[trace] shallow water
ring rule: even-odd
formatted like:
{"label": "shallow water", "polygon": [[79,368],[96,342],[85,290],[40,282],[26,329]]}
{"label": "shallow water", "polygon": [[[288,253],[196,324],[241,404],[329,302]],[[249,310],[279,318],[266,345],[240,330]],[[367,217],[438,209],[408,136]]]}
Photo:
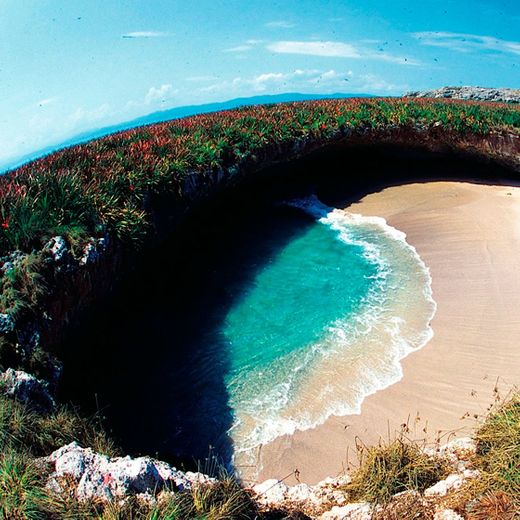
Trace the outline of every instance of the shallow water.
{"label": "shallow water", "polygon": [[228,312],[220,330],[230,356],[230,370],[225,380],[235,421],[231,430],[238,465],[255,463],[255,454],[258,447],[280,435],[315,426],[332,414],[341,415],[357,413],[364,397],[397,381],[401,376],[400,359],[426,343],[432,334],[429,324],[435,309],[428,271],[414,249],[406,243],[404,234],[388,226],[383,219],[356,215],[323,205],[314,197],[287,202],[292,206],[299,207],[315,219],[313,225],[303,234],[292,240],[258,272],[253,283]]}
{"label": "shallow water", "polygon": [[152,256],[119,296],[94,315],[70,342],[62,393],[77,402],[101,408],[124,449],[132,453],[156,453],[167,458],[198,459],[207,456],[210,445],[224,461],[234,457],[236,466],[255,464],[257,449],[277,436],[315,426],[331,415],[357,413],[365,396],[398,380],[401,376],[400,359],[426,342],[431,335],[429,322],[435,310],[428,271],[403,234],[376,217],[364,217],[326,206],[314,197],[309,197],[242,211],[239,219],[232,209],[223,217],[204,216],[184,239],[176,236],[170,249]]}

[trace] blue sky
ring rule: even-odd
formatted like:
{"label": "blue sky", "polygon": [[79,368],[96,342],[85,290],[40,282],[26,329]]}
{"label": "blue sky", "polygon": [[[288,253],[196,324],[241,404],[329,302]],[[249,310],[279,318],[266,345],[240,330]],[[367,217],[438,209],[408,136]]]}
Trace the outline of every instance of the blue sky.
{"label": "blue sky", "polygon": [[397,0],[280,0],[140,0],[0,0],[0,164],[88,130],[124,121],[148,113],[177,106],[227,100],[231,98],[285,92],[322,93],[342,92],[399,95],[406,91],[448,85],[468,85],[520,87],[520,1],[459,0],[455,1],[427,0],[416,2]]}

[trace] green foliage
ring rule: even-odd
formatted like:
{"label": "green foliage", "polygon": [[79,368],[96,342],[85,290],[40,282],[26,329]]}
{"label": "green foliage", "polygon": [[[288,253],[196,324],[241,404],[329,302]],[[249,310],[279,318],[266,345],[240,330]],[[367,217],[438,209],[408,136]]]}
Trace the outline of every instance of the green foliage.
{"label": "green foliage", "polygon": [[26,256],[15,263],[13,268],[7,271],[0,279],[0,311],[9,314],[15,319],[22,311],[38,307],[42,300],[47,294],[47,286],[45,281],[44,272],[46,268],[43,255],[38,253],[34,253]]}
{"label": "green foliage", "polygon": [[36,467],[34,462],[22,454],[8,450],[0,453],[0,518],[7,520],[37,520],[46,518],[44,508],[45,490],[41,473]]}
{"label": "green foliage", "polygon": [[483,480],[487,491],[502,492],[509,496],[514,502],[520,512],[520,393],[515,393],[510,398],[493,410],[484,423],[475,434],[477,445],[476,467],[481,471]]}
{"label": "green foliage", "polygon": [[60,407],[51,414],[40,414],[30,409],[26,405],[4,396],[0,396],[0,451],[13,450],[35,456],[43,456],[74,440],[85,446],[90,446],[97,451],[111,455],[117,453],[115,446],[100,426],[98,418],[85,419],[80,416],[76,410],[64,407]]}
{"label": "green foliage", "polygon": [[0,251],[19,249],[29,251],[40,246],[42,241],[55,234],[85,239],[90,235],[96,235],[100,226],[112,232],[125,243],[137,245],[145,239],[151,219],[145,208],[146,196],[153,192],[183,195],[182,182],[192,172],[204,176],[206,172],[228,166],[254,156],[265,149],[311,136],[316,139],[327,139],[339,129],[363,130],[368,129],[383,129],[408,126],[427,128],[433,125],[462,135],[468,132],[480,134],[495,130],[517,131],[520,126],[520,110],[513,106],[447,101],[387,99],[348,99],[258,106],[211,114],[205,114],[127,131],[64,150],[22,167],[0,180]]}
{"label": "green foliage", "polygon": [[442,459],[425,454],[418,444],[403,438],[397,438],[391,442],[370,447],[362,447],[360,453],[360,465],[354,475],[351,483],[345,486],[344,490],[350,498],[355,500],[360,499],[384,504],[390,501],[393,495],[408,490],[422,491],[443,478],[447,473],[447,465]]}

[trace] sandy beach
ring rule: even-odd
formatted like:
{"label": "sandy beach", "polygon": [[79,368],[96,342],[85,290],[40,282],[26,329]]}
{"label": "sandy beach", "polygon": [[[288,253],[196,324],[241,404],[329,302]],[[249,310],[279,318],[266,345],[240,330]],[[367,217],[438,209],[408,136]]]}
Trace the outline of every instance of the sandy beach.
{"label": "sandy beach", "polygon": [[[260,449],[258,481],[273,478],[282,479],[298,468],[300,481],[313,484],[328,476],[334,476],[346,470],[349,464],[356,461],[355,442],[371,444],[400,430],[402,423],[408,423],[410,437],[445,442],[456,436],[465,436],[475,427],[475,416],[482,416],[493,399],[496,383],[502,393],[520,382],[520,188],[458,182],[427,182],[390,187],[366,197],[345,209],[351,212],[384,217],[390,225],[406,233],[408,242],[414,246],[431,272],[433,295],[438,307],[432,323],[434,337],[426,346],[405,358],[402,363],[404,376],[399,382],[366,398],[360,415],[330,418],[321,426],[277,439]],[[297,481],[291,476],[286,482],[293,485]]]}

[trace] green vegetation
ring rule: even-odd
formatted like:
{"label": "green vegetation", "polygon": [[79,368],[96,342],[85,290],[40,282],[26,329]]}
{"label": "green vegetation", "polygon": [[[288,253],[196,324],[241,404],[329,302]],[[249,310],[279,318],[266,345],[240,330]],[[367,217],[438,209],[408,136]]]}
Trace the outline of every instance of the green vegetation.
{"label": "green vegetation", "polygon": [[48,496],[43,503],[45,508],[40,510],[47,515],[45,518],[59,519],[104,520],[242,520],[262,518],[250,496],[232,477],[224,477],[214,486],[202,485],[188,491],[174,493],[166,491],[160,494],[155,505],[148,505],[135,499],[131,499],[122,503],[114,501],[105,505],[93,502],[79,503],[72,498],[53,496]]}
{"label": "green vegetation", "polygon": [[[467,481],[463,486],[444,497],[431,497],[427,500],[419,493],[448,475],[450,465],[441,458],[426,455],[418,444],[401,437],[391,442],[372,447],[361,447],[360,466],[353,476],[353,481],[343,489],[350,500],[365,500],[383,506],[374,516],[375,520],[431,519],[437,506],[450,507],[469,520],[512,520],[520,517],[520,395],[517,391],[504,401],[499,401],[475,433],[474,438],[477,444],[477,450],[471,461],[473,468],[479,471],[478,477]],[[404,491],[414,491],[418,492],[397,497],[393,496]]]}
{"label": "green vegetation", "polygon": [[24,404],[0,394],[0,519],[18,520],[52,518],[87,519],[184,520],[210,520],[255,518],[256,508],[249,494],[230,475],[222,474],[216,486],[202,485],[189,492],[179,493],[164,493],[156,506],[149,506],[132,499],[127,504],[112,503],[106,506],[95,502],[78,503],[73,497],[56,495],[46,489],[44,475],[47,468],[37,459],[74,440],[99,452],[114,456],[118,454],[118,450],[102,429],[99,418],[84,419],[73,409],[62,407],[49,414],[36,412]]}
{"label": "green vegetation", "polygon": [[[321,143],[343,136],[370,131],[390,132],[409,129],[445,136],[449,139],[486,134],[492,131],[520,134],[520,108],[506,105],[448,101],[389,99],[349,99],[250,107],[214,114],[207,114],[135,129],[76,146],[28,164],[0,178],[0,259],[12,265],[0,274],[0,312],[17,322],[45,310],[57,277],[44,245],[54,235],[63,235],[74,258],[79,259],[89,240],[107,235],[127,249],[141,246],[153,232],[152,206],[158,197],[180,210],[212,188],[217,172],[226,172],[231,178],[242,167],[291,156],[294,144]],[[96,419],[84,420],[73,410],[62,408],[51,414],[40,414],[15,401],[0,396],[0,517],[9,518],[187,519],[206,520],[254,518],[257,512],[248,494],[232,478],[224,478],[214,487],[200,487],[187,494],[167,494],[154,508],[130,501],[124,505],[79,504],[70,498],[50,496],[43,486],[42,469],[35,459],[73,440],[109,455],[118,450],[102,431]],[[475,501],[474,518],[491,518],[489,510],[520,510],[520,400],[518,394],[492,414],[477,433],[478,451],[475,462],[482,475],[459,496],[463,508],[470,498]],[[443,462],[425,455],[416,444],[400,439],[384,445],[364,449],[361,467],[346,491],[351,498],[387,503],[393,494],[406,490],[421,491],[445,475],[446,467]],[[38,367],[44,365],[48,353],[36,348],[26,360],[15,336],[0,335],[0,366]]]}
{"label": "green vegetation", "polygon": [[46,455],[58,448],[75,440],[100,452],[109,455],[114,455],[117,451],[113,442],[109,439],[100,426],[98,418],[83,419],[76,410],[62,406],[52,413],[48,414],[42,414],[32,410],[26,405],[10,398],[0,395],[0,451],[4,453],[11,451],[29,456],[41,456]]}
{"label": "green vegetation", "polygon": [[476,501],[471,518],[475,520],[520,518],[520,393],[517,392],[504,402],[498,404],[475,434],[475,439],[477,443],[477,451],[475,459],[475,466],[480,472],[480,477],[468,485],[462,492],[462,496],[468,495]]}
{"label": "green vegetation", "polygon": [[[74,410],[61,407],[51,414],[40,413],[8,397],[0,396],[0,519],[63,519],[107,520],[118,519],[149,520],[196,520],[283,519],[287,513],[259,510],[249,493],[232,477],[223,472],[215,485],[201,485],[184,492],[161,491],[155,504],[147,504],[134,497],[122,503],[79,502],[70,494],[56,495],[45,487],[45,475],[48,469],[38,458],[73,440],[114,457],[119,452],[104,432],[98,418],[84,419]],[[431,519],[436,505],[450,507],[472,520],[497,519],[513,519],[520,506],[520,395],[516,393],[493,410],[476,432],[477,451],[472,461],[473,466],[480,471],[480,475],[446,497],[424,499],[421,492],[449,474],[449,464],[442,458],[425,454],[419,444],[401,437],[391,442],[361,449],[360,465],[351,483],[343,489],[349,501],[365,500],[382,506],[373,518],[382,520]],[[394,494],[404,491],[418,492],[394,498]]]}
{"label": "green vegetation", "polygon": [[[520,128],[520,108],[508,105],[439,100],[376,99],[345,99],[249,107],[218,113],[206,114],[130,130],[67,149],[28,164],[0,178],[0,257],[7,261],[9,253],[17,250],[28,256],[0,277],[0,311],[20,323],[45,309],[55,283],[44,245],[52,236],[60,235],[64,237],[73,256],[79,259],[90,237],[99,238],[107,234],[125,247],[139,247],[153,231],[152,211],[156,197],[166,200],[172,209],[186,207],[191,199],[203,197],[214,182],[215,173],[226,171],[231,178],[241,167],[290,156],[294,143],[318,143],[354,133],[410,129],[448,136],[483,135],[493,130],[518,133]],[[0,349],[0,366],[26,366],[35,360],[25,359],[15,347],[16,338],[6,335]]]}
{"label": "green vegetation", "polygon": [[360,465],[353,478],[352,482],[343,489],[352,500],[363,500],[376,503],[386,503],[397,493],[411,490],[420,492],[447,476],[447,464],[441,458],[425,454],[418,443],[400,437],[388,443],[370,447],[362,447],[360,451]]}

